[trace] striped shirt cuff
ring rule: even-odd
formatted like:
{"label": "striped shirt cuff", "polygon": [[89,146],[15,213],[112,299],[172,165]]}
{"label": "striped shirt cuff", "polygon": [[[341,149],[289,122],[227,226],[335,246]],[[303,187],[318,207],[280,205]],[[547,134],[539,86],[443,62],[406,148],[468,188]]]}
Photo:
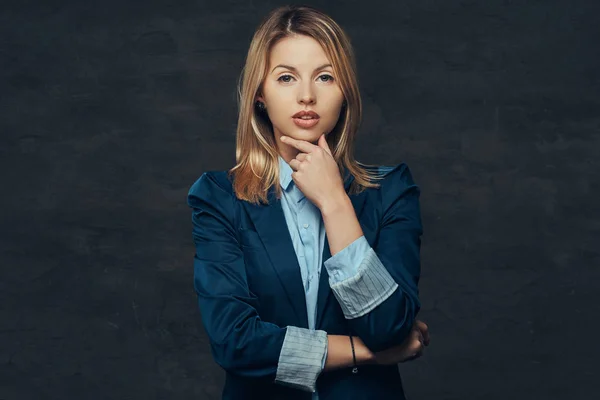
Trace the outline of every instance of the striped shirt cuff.
{"label": "striped shirt cuff", "polygon": [[316,381],[323,368],[328,344],[327,336],[327,332],[320,330],[313,330],[292,326],[287,326],[286,333],[280,355],[276,374],[275,383],[299,389],[303,391],[312,392],[316,392]]}
{"label": "striped shirt cuff", "polygon": [[341,307],[346,319],[351,319],[360,317],[371,311],[389,297],[398,288],[398,284],[394,280],[382,263],[374,250],[370,248],[358,268],[358,271],[356,275],[343,281],[335,283],[330,279],[330,286]]}

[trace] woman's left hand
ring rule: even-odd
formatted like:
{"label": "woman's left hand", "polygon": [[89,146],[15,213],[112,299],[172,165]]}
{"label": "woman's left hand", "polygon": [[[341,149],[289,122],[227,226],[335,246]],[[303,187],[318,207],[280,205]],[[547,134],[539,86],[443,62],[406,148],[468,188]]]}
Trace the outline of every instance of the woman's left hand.
{"label": "woman's left hand", "polygon": [[291,175],[294,182],[304,195],[307,198],[318,208],[322,211],[325,205],[337,201],[342,201],[346,194],[341,176],[337,165],[329,148],[324,134],[322,134],[315,145],[307,141],[295,139],[285,136],[281,136],[282,142],[294,147],[300,151],[296,157],[289,162],[290,166],[294,171]]}

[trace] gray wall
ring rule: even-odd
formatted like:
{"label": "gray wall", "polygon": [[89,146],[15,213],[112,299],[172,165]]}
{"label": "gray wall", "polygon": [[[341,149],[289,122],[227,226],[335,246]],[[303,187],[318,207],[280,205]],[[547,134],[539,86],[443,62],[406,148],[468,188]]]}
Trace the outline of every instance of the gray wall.
{"label": "gray wall", "polygon": [[[234,163],[235,86],[252,33],[259,21],[278,2],[124,1],[14,2],[0,11],[0,211],[0,399],[218,399],[223,381],[222,371],[213,363],[197,310],[192,282],[191,214],[185,202],[188,188],[205,170],[226,169]],[[588,399],[600,389],[598,378],[599,250],[600,61],[598,1],[429,1],[310,2],[333,16],[351,35],[357,54],[365,115],[357,150],[359,161],[383,164],[407,162],[422,190],[423,235],[422,319],[430,325],[432,341],[423,358],[401,366],[407,393],[413,399]]]}

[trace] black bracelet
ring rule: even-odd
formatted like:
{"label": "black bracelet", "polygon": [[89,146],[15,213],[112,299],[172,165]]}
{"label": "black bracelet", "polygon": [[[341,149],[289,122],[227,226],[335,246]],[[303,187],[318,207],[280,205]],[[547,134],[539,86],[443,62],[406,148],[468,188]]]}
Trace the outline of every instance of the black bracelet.
{"label": "black bracelet", "polygon": [[352,370],[352,373],[356,374],[358,371],[357,365],[356,362],[355,352],[352,335],[349,335],[350,340],[352,349],[353,361],[354,366]]}

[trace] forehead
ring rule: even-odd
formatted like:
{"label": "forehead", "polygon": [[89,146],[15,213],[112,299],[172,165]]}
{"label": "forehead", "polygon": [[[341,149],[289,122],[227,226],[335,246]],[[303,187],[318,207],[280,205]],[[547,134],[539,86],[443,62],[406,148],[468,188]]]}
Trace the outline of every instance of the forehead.
{"label": "forehead", "polygon": [[316,40],[311,37],[303,35],[296,35],[281,39],[272,48],[269,59],[270,69],[282,62],[283,63],[294,66],[299,69],[311,69],[322,64],[330,61],[322,47]]}

